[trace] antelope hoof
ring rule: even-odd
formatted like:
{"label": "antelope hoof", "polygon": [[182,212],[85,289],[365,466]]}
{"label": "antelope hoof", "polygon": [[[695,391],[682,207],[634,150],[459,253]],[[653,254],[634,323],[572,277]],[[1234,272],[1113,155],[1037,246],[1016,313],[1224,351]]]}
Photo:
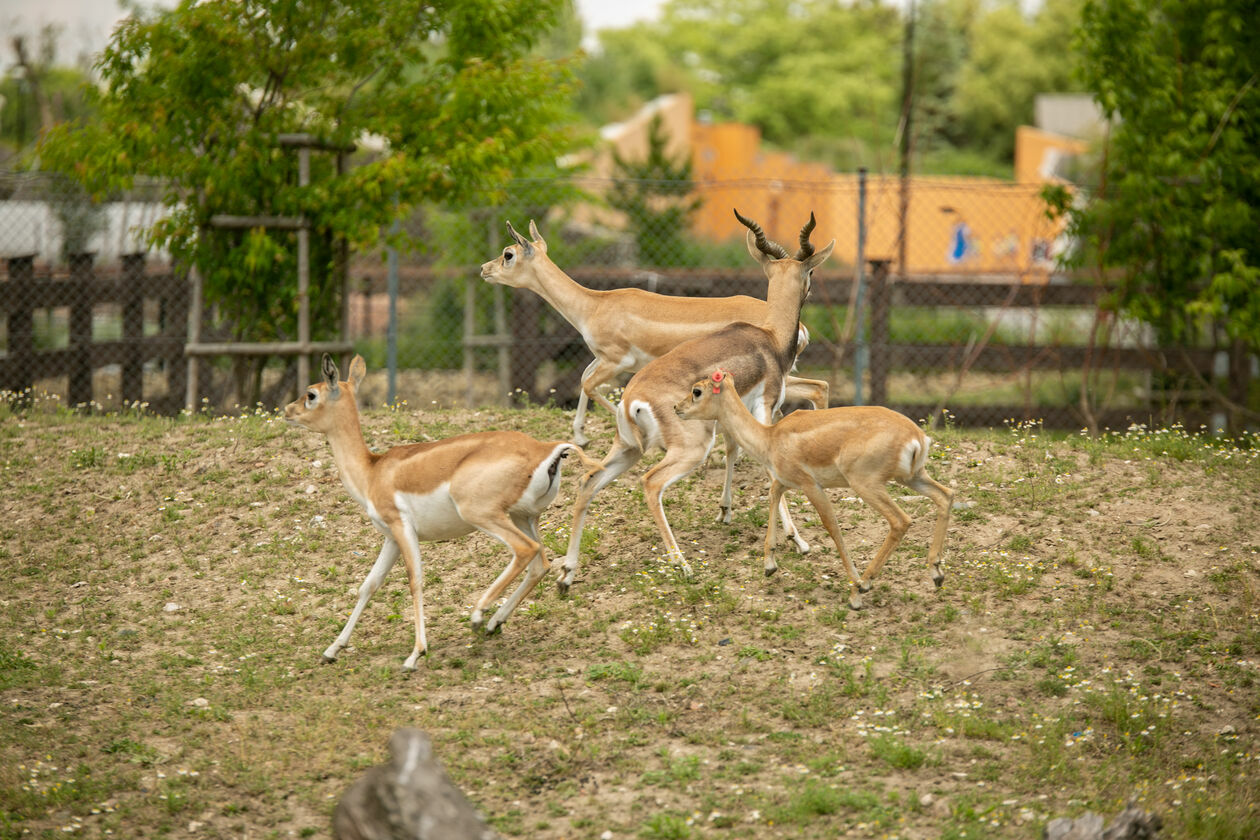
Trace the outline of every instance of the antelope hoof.
{"label": "antelope hoof", "polygon": [[328,647],[322,654],[321,658],[324,663],[329,664],[336,662],[337,657],[341,650],[341,648],[335,645]]}
{"label": "antelope hoof", "polygon": [[419,657],[427,655],[427,650],[415,651],[408,657],[404,663],[403,667],[404,671],[413,672],[417,670],[417,662]]}
{"label": "antelope hoof", "polygon": [[731,524],[733,520],[732,509],[726,506],[722,506],[717,521],[723,524]]}
{"label": "antelope hoof", "polygon": [[486,625],[484,633],[487,637],[501,634],[505,621],[496,623],[493,619]]}
{"label": "antelope hoof", "polygon": [[797,534],[793,534],[791,538],[798,552],[803,555],[809,553],[811,549],[810,544],[803,539]]}
{"label": "antelope hoof", "polygon": [[861,581],[858,585],[858,591],[864,594],[870,592],[872,588],[872,584],[867,581]]}
{"label": "antelope hoof", "polygon": [[336,662],[336,655],[330,655],[327,653],[323,653],[321,656],[321,661],[325,664],[332,664]]}
{"label": "antelope hoof", "polygon": [[943,584],[945,576],[939,569],[933,570],[932,578],[935,588],[939,590]]}
{"label": "antelope hoof", "polygon": [[569,594],[571,583],[566,580],[562,577],[556,581],[556,586],[558,594],[563,597]]}
{"label": "antelope hoof", "polygon": [[854,597],[849,600],[848,605],[851,610],[856,611],[860,611],[865,608],[860,598]]}
{"label": "antelope hoof", "polygon": [[764,575],[768,578],[774,575],[778,570],[777,565],[768,565],[764,567]]}

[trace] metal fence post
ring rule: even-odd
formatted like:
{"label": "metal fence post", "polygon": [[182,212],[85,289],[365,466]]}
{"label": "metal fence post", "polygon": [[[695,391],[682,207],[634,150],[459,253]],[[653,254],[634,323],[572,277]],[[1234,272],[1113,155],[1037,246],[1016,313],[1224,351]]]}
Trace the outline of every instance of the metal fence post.
{"label": "metal fence post", "polygon": [[865,321],[863,309],[866,286],[865,264],[867,168],[861,166],[858,170],[858,201],[857,238],[855,268],[856,272],[856,289],[854,299],[854,323],[856,328],[854,365],[854,405],[863,405],[863,382],[867,361],[868,352]]}
{"label": "metal fence post", "polygon": [[[311,340],[309,284],[310,280],[310,230],[304,214],[303,223],[297,232],[298,314],[298,340],[303,346],[303,351],[297,357],[297,387],[300,391],[311,381],[309,375],[310,351],[307,346]],[[298,177],[299,187],[307,187],[310,182],[310,146],[301,146],[298,150],[299,173]]]}
{"label": "metal fence post", "polygon": [[887,396],[887,379],[889,367],[890,311],[890,291],[888,281],[890,261],[886,259],[871,260],[872,274],[870,286],[871,311],[870,316],[870,327],[871,331],[870,352],[871,403],[875,405],[886,405],[888,401]]}

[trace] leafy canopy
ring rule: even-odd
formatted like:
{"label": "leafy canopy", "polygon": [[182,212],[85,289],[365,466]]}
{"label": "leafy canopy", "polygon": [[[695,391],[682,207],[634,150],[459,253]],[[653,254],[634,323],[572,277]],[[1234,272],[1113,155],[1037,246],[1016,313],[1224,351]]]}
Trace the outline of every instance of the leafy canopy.
{"label": "leafy canopy", "polygon": [[1253,351],[1260,350],[1260,126],[1260,30],[1245,5],[1227,0],[1090,0],[1085,5],[1080,38],[1086,79],[1107,115],[1116,119],[1107,157],[1104,185],[1092,203],[1074,216],[1078,234],[1086,245],[1085,256],[1121,273],[1120,306],[1130,314],[1155,326],[1165,341],[1195,345],[1210,327],[1209,337],[1242,342]]}
{"label": "leafy canopy", "polygon": [[[250,0],[184,0],[171,11],[134,9],[116,31],[96,66],[103,82],[96,119],[51,131],[41,150],[44,165],[70,172],[98,195],[129,187],[140,177],[161,181],[172,214],[152,230],[153,242],[203,272],[207,295],[237,326],[238,338],[293,337],[296,260],[292,233],[259,228],[246,233],[205,229],[212,214],[304,216],[312,222],[312,299],[316,330],[335,321],[338,304],[331,279],[339,241],[371,244],[390,221],[420,202],[491,198],[519,168],[551,160],[567,147],[567,67],[561,62],[531,56],[530,49],[555,21],[563,0]],[[338,174],[333,155],[313,153],[310,187],[297,187],[297,154],[276,144],[278,134],[307,132],[334,144],[378,147]]]}
{"label": "leafy canopy", "polygon": [[700,257],[684,238],[691,219],[702,204],[700,198],[688,196],[692,186],[692,167],[690,159],[685,156],[678,160],[671,159],[667,152],[667,142],[661,118],[657,114],[648,125],[648,151],[642,160],[627,160],[614,150],[613,155],[616,179],[609,193],[608,204],[625,214],[637,246],[639,263],[652,266],[697,265]]}
{"label": "leafy canopy", "polygon": [[[867,0],[842,4],[829,0],[666,0],[660,21],[600,33],[601,50],[584,60],[577,71],[583,83],[576,107],[594,123],[621,119],[643,102],[663,93],[685,90],[693,94],[698,108],[719,119],[757,124],[769,143],[843,169],[864,165],[884,170],[894,159],[902,106],[902,66],[906,19],[898,5]],[[1074,58],[1067,46],[1081,0],[1047,0],[1026,14],[1017,0],[921,0],[916,5],[916,33],[914,45],[915,143],[922,171],[1010,171],[1016,126],[1031,122],[1036,93],[1070,90]]]}

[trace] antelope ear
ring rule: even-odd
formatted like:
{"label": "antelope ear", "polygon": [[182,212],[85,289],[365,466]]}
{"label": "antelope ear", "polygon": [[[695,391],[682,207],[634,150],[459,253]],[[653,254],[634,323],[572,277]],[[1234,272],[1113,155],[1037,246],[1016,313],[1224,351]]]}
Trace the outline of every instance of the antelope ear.
{"label": "antelope ear", "polygon": [[522,247],[524,256],[528,258],[533,256],[534,250],[532,243],[527,239],[515,230],[509,221],[506,222],[509,233],[516,243]]}
{"label": "antelope ear", "polygon": [[336,399],[339,395],[340,391],[339,384],[339,373],[337,365],[329,353],[323,354],[321,368],[324,381],[328,388],[330,399]]}
{"label": "antelope ear", "polygon": [[774,260],[773,258],[760,250],[757,246],[755,234],[751,230],[746,232],[746,246],[749,253],[758,263],[763,265]]}
{"label": "antelope ear", "polygon": [[547,244],[539,232],[532,218],[529,224],[530,240],[531,238],[541,252],[547,253]]}
{"label": "antelope ear", "polygon": [[826,261],[833,251],[835,244],[834,238],[829,244],[806,259],[805,264],[808,270],[812,270]]}
{"label": "antelope ear", "polygon": [[356,354],[350,365],[349,372],[349,380],[351,384],[357,392],[360,384],[363,380],[366,374],[366,367],[364,359],[361,355]]}

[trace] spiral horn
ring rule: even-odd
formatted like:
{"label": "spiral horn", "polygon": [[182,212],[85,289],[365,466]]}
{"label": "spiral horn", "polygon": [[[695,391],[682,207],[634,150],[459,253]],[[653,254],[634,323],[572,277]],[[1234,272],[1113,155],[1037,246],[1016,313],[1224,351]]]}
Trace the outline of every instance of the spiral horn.
{"label": "spiral horn", "polygon": [[768,239],[760,225],[754,221],[743,216],[736,210],[732,209],[739,222],[749,229],[754,235],[757,248],[766,255],[776,259],[785,259],[789,256],[785,249],[777,243]]}
{"label": "spiral horn", "polygon": [[799,238],[800,246],[797,253],[794,258],[799,261],[803,261],[815,253],[815,248],[809,241],[812,232],[816,226],[816,220],[813,212],[811,210],[810,219],[801,230]]}

